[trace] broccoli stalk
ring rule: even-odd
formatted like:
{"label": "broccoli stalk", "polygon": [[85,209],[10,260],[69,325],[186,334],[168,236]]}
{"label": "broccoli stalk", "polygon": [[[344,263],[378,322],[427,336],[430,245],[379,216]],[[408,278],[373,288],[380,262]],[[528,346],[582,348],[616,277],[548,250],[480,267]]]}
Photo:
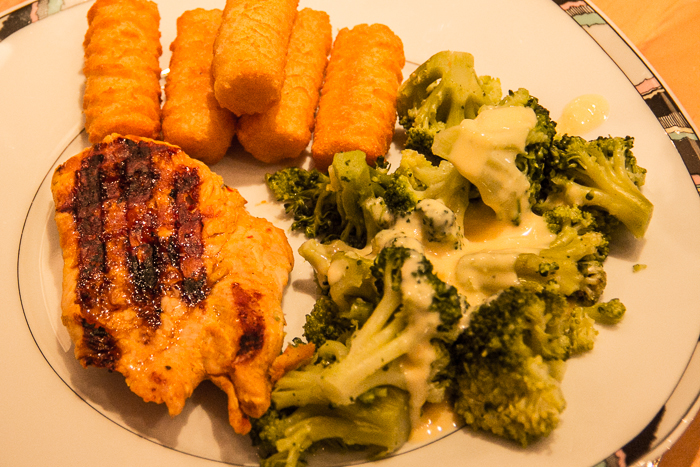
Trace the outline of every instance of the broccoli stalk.
{"label": "broccoli stalk", "polygon": [[323,442],[334,444],[344,447],[355,445],[378,448],[381,454],[393,452],[407,441],[410,431],[408,412],[408,394],[404,391],[391,387],[385,387],[375,391],[375,397],[370,401],[359,400],[349,405],[333,407],[326,405],[309,405],[298,408],[288,414],[271,408],[262,418],[252,420],[251,436],[261,455],[261,467],[294,467],[304,464],[304,457],[313,446]]}
{"label": "broccoli stalk", "polygon": [[[277,409],[314,404],[348,405],[379,387],[389,385],[406,390],[410,393],[411,419],[416,422],[431,386],[442,388],[443,382],[431,381],[436,361],[445,354],[433,346],[432,341],[436,339],[448,343],[456,337],[458,325],[466,309],[466,302],[453,287],[447,285],[434,275],[431,264],[420,251],[403,247],[388,245],[380,251],[371,269],[381,298],[366,320],[345,343],[328,340],[319,348],[317,362],[288,373],[278,381],[272,393],[272,399]],[[424,374],[419,384],[406,378],[406,367]]]}
{"label": "broccoli stalk", "polygon": [[571,356],[592,349],[596,334],[592,319],[588,318],[580,307],[573,306],[561,295],[524,286],[507,288],[490,301],[478,307],[470,316],[470,324],[450,348],[452,359],[456,367],[455,410],[469,425],[515,441],[525,446],[538,439],[547,436],[558,424],[566,404],[560,386],[566,360]]}
{"label": "broccoli stalk", "polygon": [[551,173],[549,177],[552,185],[550,197],[571,205],[584,206],[593,206],[604,210],[624,224],[634,236],[640,238],[644,236],[653,212],[653,205],[641,192],[639,188],[644,184],[646,170],[638,166],[632,153],[633,137],[602,137],[588,142],[581,138],[566,135],[555,141],[551,148]]}
{"label": "broccoli stalk", "polygon": [[400,123],[407,131],[406,148],[415,150],[425,155],[432,155],[433,138],[438,132],[459,124],[465,118],[474,119],[481,105],[494,105],[501,99],[501,89],[499,80],[488,76],[477,76],[474,67],[474,59],[471,54],[464,52],[442,51],[434,55],[416,69],[400,87],[397,98],[397,111]]}

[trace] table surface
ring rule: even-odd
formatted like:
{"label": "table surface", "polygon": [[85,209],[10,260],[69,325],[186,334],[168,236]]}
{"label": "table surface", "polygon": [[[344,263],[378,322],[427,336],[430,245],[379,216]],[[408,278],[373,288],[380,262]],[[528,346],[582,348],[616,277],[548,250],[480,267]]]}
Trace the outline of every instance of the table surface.
{"label": "table surface", "polygon": [[[686,111],[687,116],[697,124],[700,123],[700,50],[697,26],[700,22],[700,0],[637,0],[633,3],[626,0],[595,0],[593,2],[642,54],[656,71]],[[700,416],[695,420],[686,420],[689,426],[683,435],[662,458],[659,467],[700,467]],[[26,2],[26,0],[0,0],[0,17],[4,11]]]}

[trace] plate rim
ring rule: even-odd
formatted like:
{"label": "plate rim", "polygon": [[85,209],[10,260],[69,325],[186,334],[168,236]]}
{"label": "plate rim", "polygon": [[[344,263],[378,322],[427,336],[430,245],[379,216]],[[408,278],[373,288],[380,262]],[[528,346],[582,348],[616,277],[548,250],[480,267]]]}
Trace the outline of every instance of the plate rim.
{"label": "plate rim", "polygon": [[[587,0],[551,0],[571,17],[617,66],[640,95],[666,133],[684,164],[700,196],[700,148],[698,144],[698,131],[678,100],[659,75],[637,49],[597,6]],[[620,455],[627,455],[627,465],[641,466],[660,457],[677,441],[689,425],[688,418],[692,419],[700,410],[700,385],[695,389],[695,396],[686,407],[684,414],[664,437],[649,444],[646,452],[634,458],[625,449],[643,436],[648,436],[647,428],[624,447],[595,466],[611,465],[608,461],[615,461],[616,466]],[[0,15],[0,42],[18,30],[62,11],[91,0],[37,0],[22,3]],[[700,355],[700,343],[697,343],[685,370],[660,412],[652,422],[658,428],[659,417],[663,418],[663,409],[673,400],[677,390],[687,377],[693,363]],[[34,342],[44,359],[63,382],[70,387],[52,367],[35,338],[27,320],[25,311],[22,305],[25,321]],[[634,58],[633,62],[622,60],[619,55],[623,47],[632,52]],[[28,211],[25,215],[17,253],[17,267],[19,260],[20,252]],[[606,28],[614,33],[607,36],[599,34]],[[640,80],[640,70],[648,76]],[[142,439],[151,440],[131,431]],[[21,289],[18,276],[17,289]],[[88,403],[95,410],[104,416],[100,411]],[[21,305],[23,298],[18,294]],[[35,194],[30,205],[34,203]],[[123,426],[106,417],[123,428]],[[184,454],[193,455],[185,452],[178,451]],[[700,365],[700,360],[695,365]]]}

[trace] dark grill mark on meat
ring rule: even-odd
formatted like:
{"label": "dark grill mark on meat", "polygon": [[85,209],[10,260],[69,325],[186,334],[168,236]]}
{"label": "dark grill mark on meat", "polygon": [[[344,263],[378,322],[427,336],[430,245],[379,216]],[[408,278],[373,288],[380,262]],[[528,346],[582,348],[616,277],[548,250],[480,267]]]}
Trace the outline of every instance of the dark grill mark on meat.
{"label": "dark grill mark on meat", "polygon": [[126,196],[129,202],[135,204],[145,204],[150,200],[157,177],[152,168],[151,150],[147,145],[141,144],[137,144],[129,140],[125,140],[124,144],[128,147],[128,155],[126,161],[126,169],[125,173],[127,185],[127,189]]}
{"label": "dark grill mark on meat", "polygon": [[141,151],[132,141],[127,141],[130,146],[125,164],[124,181],[126,188],[125,197],[127,208],[127,217],[129,237],[129,251],[130,269],[133,276],[136,297],[138,301],[142,302],[149,298],[153,298],[158,295],[158,272],[153,254],[155,239],[155,216],[146,205],[151,198],[155,182],[155,175],[151,168],[150,151]]}
{"label": "dark grill mark on meat", "polygon": [[184,278],[182,282],[181,292],[186,302],[191,305],[195,305],[205,299],[209,291],[208,286],[207,288],[205,274],[203,274],[198,279],[190,278]]}
{"label": "dark grill mark on meat", "polygon": [[89,308],[94,307],[104,285],[105,259],[105,250],[101,239],[102,227],[102,212],[100,186],[99,168],[103,158],[102,154],[98,153],[82,161],[81,168],[76,173],[76,182],[77,190],[74,197],[74,213],[79,239],[78,245],[79,253],[79,278],[77,288],[77,296],[82,306]]}
{"label": "dark grill mark on meat", "polygon": [[134,289],[133,298],[138,306],[138,316],[142,318],[148,327],[154,329],[161,325],[161,316],[160,302],[163,292],[159,279],[160,275],[160,265],[156,254],[159,241],[156,233],[157,225],[157,215],[148,205],[159,177],[153,168],[152,153],[147,144],[124,140],[124,144],[127,149],[123,184],[125,188],[124,196],[127,208],[127,220],[129,236],[128,262]]}
{"label": "dark grill mark on meat", "polygon": [[206,270],[202,258],[203,251],[202,230],[202,217],[198,206],[199,186],[201,181],[196,170],[188,167],[175,174],[174,186],[170,194],[174,201],[176,210],[177,248],[180,269],[183,275],[181,290],[182,297],[189,305],[193,306],[205,299],[209,291],[206,286]]}
{"label": "dark grill mark on meat", "polygon": [[242,332],[239,342],[239,350],[237,354],[236,361],[241,362],[254,358],[257,353],[261,351],[264,343],[264,335],[265,325],[263,317],[260,313],[258,303],[261,297],[258,292],[249,292],[242,288],[239,283],[233,283],[232,288],[233,297],[238,313],[238,317]]}
{"label": "dark grill mark on meat", "polygon": [[83,356],[82,360],[85,365],[92,365],[105,368],[113,369],[116,362],[120,357],[120,352],[113,337],[107,331],[104,327],[89,322],[83,318],[81,322],[84,331],[83,340],[86,346],[92,353],[91,355]]}

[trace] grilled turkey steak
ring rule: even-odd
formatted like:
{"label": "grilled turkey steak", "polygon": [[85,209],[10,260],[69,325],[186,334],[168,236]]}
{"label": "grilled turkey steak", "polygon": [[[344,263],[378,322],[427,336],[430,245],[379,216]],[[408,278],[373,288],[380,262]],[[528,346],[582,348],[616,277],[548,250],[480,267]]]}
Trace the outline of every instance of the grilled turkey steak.
{"label": "grilled turkey steak", "polygon": [[82,365],[101,367],[123,374],[130,389],[146,401],[166,404],[171,416],[181,412],[187,399],[201,381],[209,379],[228,394],[229,421],[237,433],[247,433],[251,427],[248,418],[263,415],[270,403],[269,367],[282,348],[284,320],[280,303],[293,263],[292,251],[283,232],[264,219],[253,217],[246,211],[244,198],[201,162],[192,159],[175,146],[149,139],[112,135],[58,166],[52,180],[55,214],[64,259],[62,305],[62,319],[75,345],[75,355]]}

